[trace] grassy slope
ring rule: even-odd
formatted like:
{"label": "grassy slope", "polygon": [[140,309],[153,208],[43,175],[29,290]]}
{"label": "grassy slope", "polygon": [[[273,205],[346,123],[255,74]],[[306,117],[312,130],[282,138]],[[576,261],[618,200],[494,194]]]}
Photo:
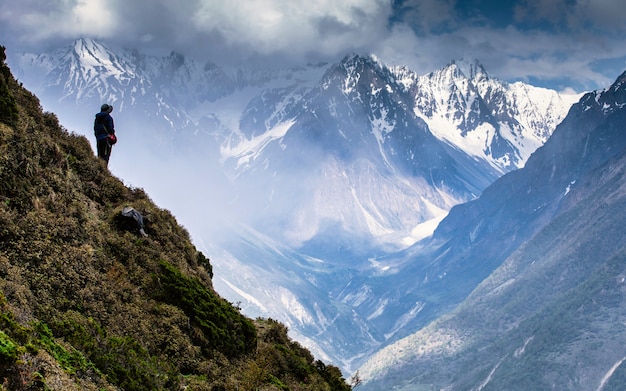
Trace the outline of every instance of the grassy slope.
{"label": "grassy slope", "polygon": [[[16,83],[4,61],[4,48],[0,48],[0,390],[54,389],[63,390],[156,390],[160,389],[233,390],[349,390],[339,370],[314,359],[308,351],[288,338],[286,327],[272,320],[248,319],[212,289],[210,261],[193,246],[188,234],[168,211],[158,208],[141,189],[127,188],[95,157],[88,140],[63,130],[54,114],[42,112],[38,99]],[[124,206],[131,206],[142,213],[146,221],[147,239],[141,236],[134,225],[119,215]]]}

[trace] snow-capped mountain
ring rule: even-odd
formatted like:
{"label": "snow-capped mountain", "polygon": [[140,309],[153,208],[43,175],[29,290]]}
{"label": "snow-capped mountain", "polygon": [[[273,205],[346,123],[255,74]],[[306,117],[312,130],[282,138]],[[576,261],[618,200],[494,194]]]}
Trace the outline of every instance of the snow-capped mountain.
{"label": "snow-capped mountain", "polygon": [[[457,295],[460,286],[475,281],[479,285],[461,288],[473,291],[454,310],[371,357],[359,372],[366,381],[363,390],[398,389],[497,390],[602,390],[623,388],[626,309],[623,301],[626,252],[625,207],[626,197],[626,78],[625,72],[607,89],[586,94],[571,110],[548,141],[529,158],[524,168],[501,177],[476,200],[453,208],[430,240],[408,252],[401,272],[420,284],[425,309],[439,295]],[[417,283],[408,281],[397,290],[406,293]],[[400,284],[399,278],[389,276],[388,281]]]}
{"label": "snow-capped mountain", "polygon": [[428,301],[412,288],[410,275],[399,273],[416,247],[408,247],[429,236],[453,206],[474,199],[502,174],[523,166],[531,153],[546,140],[577,98],[519,83],[508,84],[490,76],[478,62],[452,62],[440,70],[421,76],[404,67],[388,67],[373,56],[348,55],[336,64],[317,64],[288,69],[223,69],[213,63],[201,63],[175,53],[159,58],[89,40],[77,40],[71,45],[48,54],[24,54],[7,59],[17,77],[42,99],[44,109],[54,111],[69,129],[91,138],[93,115],[105,101],[113,105],[120,140],[111,159],[111,169],[127,181],[143,187],[179,217],[201,247],[205,247],[214,265],[216,289],[231,301],[240,303],[246,313],[280,319],[316,353],[349,370],[377,349],[416,330],[463,299],[479,281],[472,281],[449,297]]}
{"label": "snow-capped mountain", "polygon": [[[462,149],[467,154],[483,158],[502,173],[522,167],[532,152],[544,143],[564,116],[571,104],[577,101],[579,97],[565,96],[520,82],[505,84],[490,77],[480,63],[476,60],[472,62],[452,62],[442,70],[418,78],[416,85],[411,87],[415,96],[415,112],[428,123],[430,130],[439,138]],[[456,132],[449,131],[457,128]]]}
{"label": "snow-capped mountain", "polygon": [[[477,63],[468,65],[472,78],[465,77],[457,63],[452,63],[438,73],[420,77],[403,68],[391,69],[373,58],[349,54],[339,63],[329,68],[318,84],[307,90],[273,90],[252,101],[245,111],[240,124],[245,136],[243,142],[222,150],[222,155],[237,175],[272,173],[265,183],[269,193],[274,194],[281,184],[271,185],[289,176],[282,168],[287,167],[298,178],[306,175],[301,204],[290,204],[297,217],[276,225],[290,227],[283,234],[293,239],[297,245],[313,238],[322,231],[321,226],[332,226],[347,232],[365,234],[368,240],[401,246],[417,241],[421,224],[436,223],[452,205],[472,199],[503,173],[522,166],[530,153],[544,142],[576,97],[564,97],[554,92],[517,83],[510,85],[489,77]],[[281,200],[276,207],[284,211],[285,201]],[[278,210],[271,215],[284,215]]]}

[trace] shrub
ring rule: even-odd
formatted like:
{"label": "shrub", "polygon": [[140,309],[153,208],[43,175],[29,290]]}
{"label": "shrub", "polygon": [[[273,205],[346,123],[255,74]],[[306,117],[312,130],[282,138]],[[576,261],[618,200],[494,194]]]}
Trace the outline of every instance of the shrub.
{"label": "shrub", "polygon": [[12,362],[16,360],[18,353],[18,345],[15,344],[10,337],[9,337],[0,329],[0,363]]}
{"label": "shrub", "polygon": [[203,283],[196,279],[184,276],[181,272],[169,263],[161,261],[161,273],[157,279],[156,298],[181,308],[203,335],[195,340],[196,342],[208,349],[216,349],[230,357],[235,357],[254,352],[256,348],[256,331],[252,322],[235,310],[232,305],[208,289]]}

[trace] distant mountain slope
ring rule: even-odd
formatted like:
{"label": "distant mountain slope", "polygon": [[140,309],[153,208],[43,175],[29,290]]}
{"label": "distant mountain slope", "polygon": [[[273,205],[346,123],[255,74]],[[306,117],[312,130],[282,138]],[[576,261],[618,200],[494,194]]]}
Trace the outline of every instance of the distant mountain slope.
{"label": "distant mountain slope", "polygon": [[[263,319],[251,320],[215,292],[212,285],[213,272],[209,260],[192,245],[187,231],[181,227],[170,213],[157,207],[141,189],[125,187],[94,155],[88,141],[63,129],[54,114],[42,111],[38,99],[18,84],[5,64],[4,47],[0,47],[0,377],[3,390],[167,390],[266,389],[349,390],[338,369],[313,358],[309,351],[288,338],[285,326],[273,320]],[[122,216],[120,212],[128,205],[143,213],[147,237],[140,235],[137,223]]]}
{"label": "distant mountain slope", "polygon": [[238,143],[234,138],[222,152],[225,165],[244,193],[256,192],[255,206],[264,211],[255,228],[275,228],[271,234],[297,247],[308,241],[327,243],[327,237],[338,237],[399,248],[423,238],[423,225],[435,225],[452,206],[472,199],[503,173],[522,166],[531,152],[543,143],[577,97],[568,97],[519,83],[511,85],[490,77],[478,63],[467,64],[469,76],[464,76],[460,64],[454,63],[425,77],[421,77],[404,68],[391,69],[371,56],[348,55],[339,63],[330,66],[320,80],[309,89],[271,89],[249,103],[240,122],[244,134]]}
{"label": "distant mountain slope", "polygon": [[414,254],[429,253],[429,265],[419,266],[417,254],[413,266],[402,269],[419,281],[438,279],[442,292],[474,280],[481,283],[457,309],[421,330],[376,354],[362,368],[362,375],[368,382],[364,390],[393,389],[399,390],[430,387],[458,390],[483,389],[506,390],[592,390],[622,389],[624,384],[624,345],[626,341],[626,307],[623,299],[626,262],[626,72],[610,88],[585,95],[558,127],[547,143],[532,155],[523,169],[506,175],[485,190],[479,199],[454,208],[438,228],[431,241],[416,249]]}

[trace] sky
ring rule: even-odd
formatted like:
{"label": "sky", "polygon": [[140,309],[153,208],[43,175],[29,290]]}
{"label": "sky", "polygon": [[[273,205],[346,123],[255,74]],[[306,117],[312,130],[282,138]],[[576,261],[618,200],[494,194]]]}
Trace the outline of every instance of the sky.
{"label": "sky", "polygon": [[25,51],[36,52],[65,45],[77,38],[88,37],[155,55],[166,55],[173,51],[201,60],[231,66],[259,63],[273,65],[339,61],[346,53],[373,54],[389,65],[405,65],[419,74],[425,74],[458,59],[478,59],[492,76],[508,81],[521,81],[562,91],[580,92],[607,87],[626,69],[626,17],[624,0],[311,0],[60,0],[0,0],[0,45],[7,46],[7,53]]}

